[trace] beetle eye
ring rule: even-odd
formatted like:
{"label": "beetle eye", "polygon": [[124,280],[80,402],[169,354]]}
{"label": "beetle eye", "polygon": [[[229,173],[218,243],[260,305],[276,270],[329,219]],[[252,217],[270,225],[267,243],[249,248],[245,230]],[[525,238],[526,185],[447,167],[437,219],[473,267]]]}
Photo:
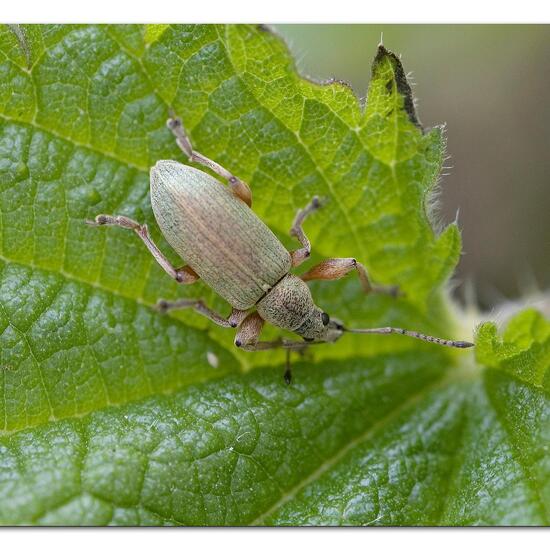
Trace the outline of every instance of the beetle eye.
{"label": "beetle eye", "polygon": [[330,318],[328,314],[324,312],[323,312],[321,316],[322,322],[324,326],[327,326],[330,320]]}

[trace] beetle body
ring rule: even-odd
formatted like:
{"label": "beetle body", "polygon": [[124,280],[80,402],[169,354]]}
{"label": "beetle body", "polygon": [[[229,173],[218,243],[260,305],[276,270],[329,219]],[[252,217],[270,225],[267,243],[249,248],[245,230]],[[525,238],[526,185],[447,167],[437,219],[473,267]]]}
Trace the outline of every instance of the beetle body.
{"label": "beetle body", "polygon": [[291,265],[290,254],[269,228],[255,215],[253,211],[226,186],[210,175],[194,168],[172,161],[159,161],[151,171],[150,183],[152,208],[158,224],[167,241],[178,255],[198,274],[203,281],[235,308],[243,311],[252,307],[264,296],[289,272]]}
{"label": "beetle body", "polygon": [[213,290],[238,310],[247,310],[255,306],[262,319],[278,327],[293,331],[309,341],[329,341],[337,339],[342,331],[334,331],[323,322],[322,311],[315,305],[309,288],[301,279],[289,273],[292,263],[291,256],[274,234],[252,210],[227,187],[206,173],[174,161],[161,160],[151,170],[150,187],[153,212],[163,235],[174,250]]}
{"label": "beetle body", "polygon": [[[398,296],[397,287],[383,287],[371,284],[365,267],[353,258],[331,258],[321,262],[299,277],[290,273],[290,269],[299,265],[310,257],[311,244],[301,227],[307,216],[319,208],[320,200],[314,196],[308,205],[297,212],[290,233],[302,246],[290,254],[275,235],[251,210],[251,192],[248,186],[220,165],[194,150],[178,118],[170,118],[167,123],[181,149],[190,160],[208,168],[229,183],[228,187],[207,173],[171,160],[160,160],[151,171],[150,186],[152,207],[157,222],[168,243],[187,265],[176,269],[151,239],[147,226],[124,216],[101,214],[86,222],[93,226],[112,225],[133,231],[141,239],[160,266],[178,283],[191,284],[201,279],[234,308],[227,319],[207,307],[203,300],[185,299],[169,302],[161,299],[156,306],[162,311],[180,308],[192,308],[222,327],[239,327],[234,344],[249,351],[257,351],[279,347],[301,349],[310,343],[334,342],[345,332],[380,334],[400,334],[442,345],[456,347],[471,347],[469,342],[447,340],[395,327],[348,329],[316,306],[306,282],[312,280],[336,280],[355,270],[365,293],[380,292]],[[303,337],[306,342],[258,341],[264,321]],[[288,362],[284,380],[290,381],[290,367]]]}

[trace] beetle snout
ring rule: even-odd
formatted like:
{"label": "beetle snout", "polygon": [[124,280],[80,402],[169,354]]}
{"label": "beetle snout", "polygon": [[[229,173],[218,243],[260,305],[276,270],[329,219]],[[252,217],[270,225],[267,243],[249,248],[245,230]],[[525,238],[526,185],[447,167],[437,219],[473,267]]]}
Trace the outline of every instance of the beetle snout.
{"label": "beetle snout", "polygon": [[337,319],[331,319],[327,325],[326,330],[326,335],[325,342],[334,342],[338,340],[344,333],[345,329],[341,321]]}

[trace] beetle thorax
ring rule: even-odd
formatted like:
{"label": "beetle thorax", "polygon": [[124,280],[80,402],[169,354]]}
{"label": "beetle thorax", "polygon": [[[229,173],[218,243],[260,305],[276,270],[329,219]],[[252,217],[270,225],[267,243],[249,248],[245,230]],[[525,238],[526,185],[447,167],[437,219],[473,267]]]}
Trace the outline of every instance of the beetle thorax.
{"label": "beetle thorax", "polygon": [[295,332],[307,339],[321,339],[325,330],[321,319],[322,312],[314,303],[310,290],[303,280],[292,274],[286,274],[271,290],[267,295],[258,302],[257,311],[264,320],[278,327]]}

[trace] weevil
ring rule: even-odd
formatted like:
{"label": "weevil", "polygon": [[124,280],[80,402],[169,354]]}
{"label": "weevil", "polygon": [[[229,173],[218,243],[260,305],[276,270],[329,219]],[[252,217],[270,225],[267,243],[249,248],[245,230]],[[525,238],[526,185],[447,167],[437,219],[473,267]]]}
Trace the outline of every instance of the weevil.
{"label": "weevil", "polygon": [[[86,223],[95,226],[117,226],[134,231],[167,274],[180,284],[192,284],[199,280],[203,281],[233,307],[227,318],[212,310],[200,299],[183,299],[171,302],[160,300],[156,307],[163,312],[175,309],[190,308],[222,327],[237,329],[234,344],[245,351],[258,351],[284,347],[287,351],[287,365],[284,377],[288,384],[291,379],[289,350],[302,351],[309,345],[337,341],[344,333],[399,334],[450,347],[465,348],[473,346],[471,342],[448,340],[405,329],[392,327],[358,329],[348,328],[315,305],[307,281],[316,280],[337,280],[355,270],[364,293],[380,292],[398,296],[399,288],[372,285],[365,266],[353,258],[332,258],[324,260],[300,276],[291,273],[291,269],[298,266],[308,259],[311,253],[311,244],[302,227],[307,217],[321,206],[319,198],[314,196],[306,207],[297,212],[289,233],[299,241],[301,247],[289,252],[269,228],[251,209],[252,195],[249,186],[222,166],[193,149],[191,142],[179,118],[173,116],[166,122],[179,147],[189,161],[207,168],[226,181],[228,185],[202,170],[171,160],[159,160],[150,172],[150,195],[153,212],[159,227],[167,242],[186,264],[175,268],[151,239],[147,226],[124,216],[100,214]],[[259,341],[261,330],[265,322],[300,335],[304,341],[291,340]]]}

